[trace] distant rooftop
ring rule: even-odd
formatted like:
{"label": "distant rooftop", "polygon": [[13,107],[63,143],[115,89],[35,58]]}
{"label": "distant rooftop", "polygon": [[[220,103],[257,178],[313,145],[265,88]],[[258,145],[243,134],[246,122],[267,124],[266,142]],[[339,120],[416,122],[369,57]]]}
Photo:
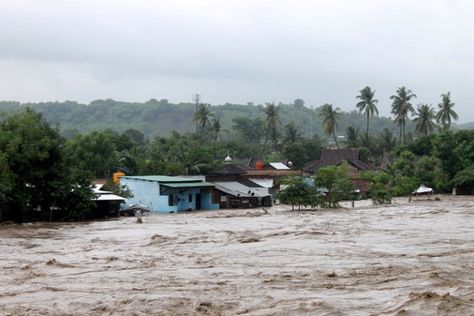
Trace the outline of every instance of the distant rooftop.
{"label": "distant rooftop", "polygon": [[271,162],[268,164],[274,168],[274,169],[281,170],[289,170],[290,168],[284,164],[280,162]]}
{"label": "distant rooftop", "polygon": [[177,183],[182,182],[202,182],[202,180],[200,179],[191,178],[179,177],[170,176],[156,175],[153,175],[149,176],[124,176],[120,178],[123,179],[133,179],[138,180],[155,182],[168,183],[173,182]]}
{"label": "distant rooftop", "polygon": [[304,171],[313,173],[323,167],[333,165],[337,165],[345,161],[362,171],[372,170],[372,167],[366,163],[362,162],[359,158],[359,149],[326,149],[322,151],[321,160],[316,160],[309,163],[303,168]]}

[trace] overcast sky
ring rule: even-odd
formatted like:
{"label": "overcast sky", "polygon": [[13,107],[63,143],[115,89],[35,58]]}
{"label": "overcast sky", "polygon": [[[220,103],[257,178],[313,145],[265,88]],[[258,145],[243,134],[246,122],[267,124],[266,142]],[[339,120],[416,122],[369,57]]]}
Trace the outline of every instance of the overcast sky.
{"label": "overcast sky", "polygon": [[284,1],[236,0],[165,0],[77,0],[0,0],[0,100],[15,100],[27,102],[75,100],[86,103],[101,98],[141,102],[153,98],[166,98],[172,102],[191,101],[193,93],[200,93],[204,101],[212,104],[274,101],[288,103],[297,98],[304,99],[308,105],[317,106],[330,102],[344,110],[352,110],[359,90],[368,85],[376,90],[380,113],[388,116],[390,109],[389,96],[395,93],[397,87],[406,86],[419,96],[414,103],[439,103],[441,93],[451,91],[461,122],[474,121],[474,1],[345,0]]}

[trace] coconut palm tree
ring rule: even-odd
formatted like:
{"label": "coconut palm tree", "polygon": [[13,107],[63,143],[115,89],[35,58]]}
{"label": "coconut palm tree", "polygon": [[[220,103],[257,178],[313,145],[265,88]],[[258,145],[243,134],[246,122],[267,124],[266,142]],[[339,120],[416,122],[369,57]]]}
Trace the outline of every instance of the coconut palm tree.
{"label": "coconut palm tree", "polygon": [[346,129],[347,145],[350,148],[356,148],[358,145],[359,131],[358,127],[357,129],[351,126],[350,126]]}
{"label": "coconut palm tree", "polygon": [[273,145],[276,145],[277,141],[277,129],[280,122],[279,114],[279,110],[278,106],[276,106],[274,102],[270,102],[272,103],[266,103],[266,107],[264,111],[265,115],[266,115],[265,122],[265,128],[266,132],[265,139],[265,146],[267,142],[269,137],[269,135],[273,143]]}
{"label": "coconut palm tree", "polygon": [[410,101],[412,99],[417,97],[413,94],[411,90],[404,87],[398,87],[396,95],[393,95],[389,98],[393,100],[392,105],[392,112],[395,116],[394,121],[399,126],[400,130],[399,139],[399,143],[401,143],[402,137],[403,134],[403,142],[405,143],[406,139],[405,132],[405,128],[406,122],[408,118],[408,112],[413,113],[415,111]]}
{"label": "coconut palm tree", "polygon": [[218,118],[215,116],[214,116],[211,123],[211,128],[213,133],[214,139],[214,141],[217,141],[219,139],[221,130],[221,124],[219,118]]}
{"label": "coconut palm tree", "polygon": [[416,131],[421,134],[425,136],[433,130],[435,125],[433,121],[435,118],[436,114],[434,108],[427,104],[419,104],[417,108],[417,111],[415,115],[417,116],[414,120],[416,123]]}
{"label": "coconut palm tree", "polygon": [[392,150],[395,146],[397,142],[396,138],[393,134],[388,128],[384,128],[382,132],[379,134],[380,144],[383,150],[384,151],[388,152]]}
{"label": "coconut palm tree", "polygon": [[209,104],[205,104],[201,103],[202,104],[199,104],[193,118],[193,122],[197,122],[198,123],[201,134],[205,132],[206,132],[206,128],[211,125],[211,121],[210,119],[215,116],[214,115],[211,111],[210,106]]}
{"label": "coconut palm tree", "polygon": [[289,122],[285,127],[285,137],[284,139],[285,143],[292,143],[296,141],[301,135],[301,133],[298,129],[294,123],[295,122]]}
{"label": "coconut palm tree", "polygon": [[376,90],[372,90],[369,86],[367,86],[361,90],[360,91],[360,95],[356,96],[356,98],[362,100],[356,104],[356,106],[361,114],[363,111],[367,118],[367,125],[366,134],[368,138],[369,130],[369,124],[370,118],[374,116],[375,115],[373,114],[378,115],[378,111],[377,106],[378,100],[374,99],[375,91]]}
{"label": "coconut palm tree", "polygon": [[455,103],[451,102],[451,96],[450,91],[446,93],[441,95],[442,101],[442,102],[438,104],[439,110],[436,116],[437,122],[442,124],[443,128],[444,129],[448,129],[450,128],[452,119],[457,120],[458,116],[456,112],[452,109],[454,107]]}
{"label": "coconut palm tree", "polygon": [[322,125],[322,127],[326,135],[331,135],[332,133],[337,148],[339,148],[337,140],[335,133],[335,131],[338,125],[338,123],[341,117],[341,113],[339,108],[334,109],[332,105],[330,104],[324,104],[321,108],[321,113],[320,111],[319,116],[323,118]]}

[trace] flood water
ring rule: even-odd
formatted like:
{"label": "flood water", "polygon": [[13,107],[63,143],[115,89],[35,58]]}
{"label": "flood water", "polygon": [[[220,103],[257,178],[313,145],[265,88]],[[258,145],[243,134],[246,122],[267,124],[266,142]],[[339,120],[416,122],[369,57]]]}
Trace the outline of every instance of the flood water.
{"label": "flood water", "polygon": [[88,223],[0,225],[0,315],[183,315],[191,314],[216,315],[474,315],[474,197],[440,196],[441,201],[423,199],[408,203],[407,198],[398,200],[393,206],[373,207],[363,201],[357,202],[355,208],[306,212],[290,212],[287,207],[277,206],[270,209],[232,210],[166,215],[154,215],[143,218],[144,224],[137,224],[134,217]]}

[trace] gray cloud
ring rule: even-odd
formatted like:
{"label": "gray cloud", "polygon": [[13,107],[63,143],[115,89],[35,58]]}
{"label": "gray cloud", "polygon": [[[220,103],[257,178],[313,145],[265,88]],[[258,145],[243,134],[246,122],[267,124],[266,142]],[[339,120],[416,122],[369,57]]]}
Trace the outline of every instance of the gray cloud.
{"label": "gray cloud", "polygon": [[252,101],[259,103],[272,100],[286,102],[302,98],[315,107],[328,102],[347,110],[353,109],[357,92],[367,84],[376,89],[382,114],[388,115],[390,111],[389,97],[399,86],[406,85],[418,95],[418,102],[437,104],[441,93],[451,90],[462,121],[474,120],[474,114],[470,109],[473,96],[471,92],[474,66],[471,16],[474,6],[470,1],[410,1],[406,0],[368,1],[338,1],[331,0],[309,1],[222,1],[217,0],[115,1],[32,1],[23,0],[0,2],[0,98],[26,101],[63,100],[67,99],[88,102],[99,97],[138,101],[153,97],[181,101],[190,100],[193,93],[200,92],[207,102],[215,103]]}

